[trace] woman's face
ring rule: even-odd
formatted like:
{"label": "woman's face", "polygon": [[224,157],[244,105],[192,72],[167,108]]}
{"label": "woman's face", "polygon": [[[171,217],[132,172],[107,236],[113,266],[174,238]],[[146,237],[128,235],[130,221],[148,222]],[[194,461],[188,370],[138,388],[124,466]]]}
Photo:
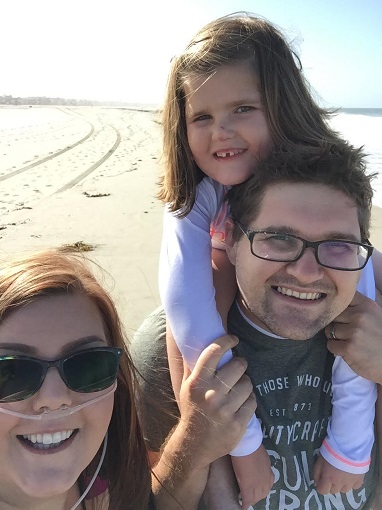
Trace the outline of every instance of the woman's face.
{"label": "woman's face", "polygon": [[[0,412],[0,499],[6,498],[13,502],[17,497],[50,497],[65,493],[75,484],[80,474],[95,456],[106,434],[111,417],[114,399],[112,393],[101,401],[85,407],[70,415],[51,419],[34,420],[13,417]],[[46,360],[53,360],[92,347],[107,345],[103,324],[98,309],[90,299],[79,294],[44,296],[10,314],[0,325],[0,354],[22,354]],[[71,391],[65,384],[56,368],[50,368],[39,391],[29,398],[23,401],[0,405],[25,414],[39,414],[46,408],[50,410],[58,409],[62,406],[75,406],[108,391],[87,394]]]}

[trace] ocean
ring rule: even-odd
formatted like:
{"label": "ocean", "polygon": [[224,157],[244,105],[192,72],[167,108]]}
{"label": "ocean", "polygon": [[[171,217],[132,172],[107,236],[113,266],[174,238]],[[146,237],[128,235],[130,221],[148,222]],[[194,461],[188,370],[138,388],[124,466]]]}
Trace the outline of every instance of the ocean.
{"label": "ocean", "polygon": [[377,173],[377,177],[373,182],[374,194],[373,203],[377,206],[382,207],[382,108],[343,108],[331,119],[331,125],[356,147],[363,146],[367,157],[368,171],[372,173]]}

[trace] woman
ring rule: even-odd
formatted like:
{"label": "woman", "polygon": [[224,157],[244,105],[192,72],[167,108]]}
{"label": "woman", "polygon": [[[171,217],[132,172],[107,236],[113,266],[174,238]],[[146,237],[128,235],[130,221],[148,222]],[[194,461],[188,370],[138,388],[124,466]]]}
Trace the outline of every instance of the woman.
{"label": "woman", "polygon": [[[81,257],[50,251],[1,262],[0,277],[0,506],[6,505],[18,510],[72,510],[76,508],[108,510],[146,510],[155,508],[151,487],[149,467],[135,402],[136,382],[134,369],[125,345],[121,324],[112,300],[97,282]],[[166,445],[162,461],[155,468],[156,476],[153,486],[157,501],[157,509],[192,508],[203,490],[211,461],[227,452],[240,438],[255,407],[250,384],[244,375],[245,363],[236,361],[216,378],[216,367],[221,355],[236,342],[227,336],[222,342],[218,351],[207,352],[183,386],[182,420]],[[224,444],[210,441],[216,434],[216,427],[225,426],[227,421],[233,422],[233,414],[238,425]],[[204,395],[211,387],[216,393],[215,401],[206,405]],[[238,391],[226,393],[228,387],[237,386]],[[201,413],[193,403],[200,403]],[[220,410],[228,407],[221,416]]]}

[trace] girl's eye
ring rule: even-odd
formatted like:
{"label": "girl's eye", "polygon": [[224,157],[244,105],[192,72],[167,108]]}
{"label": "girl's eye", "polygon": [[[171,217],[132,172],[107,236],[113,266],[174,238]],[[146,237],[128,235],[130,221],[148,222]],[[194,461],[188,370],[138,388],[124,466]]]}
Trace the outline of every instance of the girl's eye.
{"label": "girl's eye", "polygon": [[237,113],[245,113],[256,109],[252,106],[248,106],[244,105],[243,106],[239,106],[236,110]]}
{"label": "girl's eye", "polygon": [[198,122],[206,120],[209,120],[211,117],[212,116],[208,114],[204,114],[194,118],[193,121],[194,122]]}

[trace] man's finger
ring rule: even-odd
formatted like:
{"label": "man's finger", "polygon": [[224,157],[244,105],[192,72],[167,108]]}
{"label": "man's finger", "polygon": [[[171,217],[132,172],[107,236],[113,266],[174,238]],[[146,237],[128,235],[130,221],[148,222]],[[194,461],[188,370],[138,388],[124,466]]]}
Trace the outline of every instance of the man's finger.
{"label": "man's finger", "polygon": [[201,372],[205,370],[206,372],[211,374],[215,374],[218,365],[220,360],[224,354],[238,344],[238,338],[233,335],[225,335],[220,337],[203,350],[195,365],[192,375],[198,377]]}
{"label": "man's finger", "polygon": [[240,357],[235,357],[226,364],[221,367],[215,374],[216,378],[224,385],[225,391],[226,394],[230,392],[231,390],[243,376],[248,366],[247,362],[244,358]]}
{"label": "man's finger", "polygon": [[364,301],[370,299],[368,298],[362,294],[360,292],[356,291],[354,296],[350,304],[348,305],[351,307],[360,305]]}

